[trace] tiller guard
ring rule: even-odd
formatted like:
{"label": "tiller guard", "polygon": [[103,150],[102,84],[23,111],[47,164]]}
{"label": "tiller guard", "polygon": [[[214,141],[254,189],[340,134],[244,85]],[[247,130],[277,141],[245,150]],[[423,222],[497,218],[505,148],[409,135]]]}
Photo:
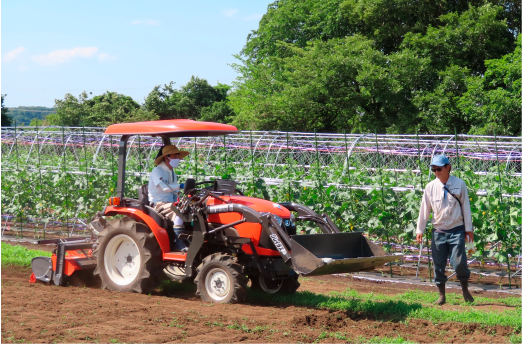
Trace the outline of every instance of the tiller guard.
{"label": "tiller guard", "polygon": [[45,283],[51,282],[58,286],[67,284],[69,277],[75,273],[87,272],[86,276],[81,277],[87,277],[86,281],[81,281],[90,285],[92,272],[96,266],[96,261],[90,257],[90,253],[93,243],[89,238],[68,238],[66,239],[61,239],[41,240],[37,242],[40,244],[57,244],[56,252],[50,257],[36,257],[32,259],[31,266],[33,273],[31,277],[30,282],[34,283],[38,280]]}
{"label": "tiller guard", "polygon": [[402,257],[401,255],[386,255],[385,251],[376,245],[372,243],[360,232],[353,232],[351,233],[338,233],[303,235],[292,235],[290,241],[290,246],[292,257],[292,264],[295,270],[306,276],[315,276],[320,275],[368,271],[378,268],[389,262],[394,261]]}

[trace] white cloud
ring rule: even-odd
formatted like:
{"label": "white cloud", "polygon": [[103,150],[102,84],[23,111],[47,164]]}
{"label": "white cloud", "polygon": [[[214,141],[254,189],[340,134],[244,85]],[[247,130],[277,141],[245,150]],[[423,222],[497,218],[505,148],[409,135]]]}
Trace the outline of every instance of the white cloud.
{"label": "white cloud", "polygon": [[98,58],[100,61],[104,61],[115,60],[115,57],[111,55],[104,53],[100,53],[98,57]]}
{"label": "white cloud", "polygon": [[9,52],[5,55],[4,60],[6,62],[8,62],[14,59],[20,54],[25,51],[25,48],[23,47],[19,47]]}
{"label": "white cloud", "polygon": [[238,9],[226,9],[228,10],[223,10],[222,13],[227,17],[233,17],[238,11]]}
{"label": "white cloud", "polygon": [[248,21],[255,20],[259,21],[262,17],[264,15],[260,14],[257,14],[253,15],[247,16],[243,18],[243,21]]}
{"label": "white cloud", "polygon": [[46,65],[53,64],[63,63],[72,58],[76,57],[89,58],[93,56],[99,49],[95,47],[77,47],[72,49],[66,50],[68,49],[58,50],[54,51],[46,55],[41,55],[33,56],[32,59],[40,64]]}
{"label": "white cloud", "polygon": [[148,19],[149,20],[136,20],[131,23],[133,25],[148,25],[155,26],[160,25],[160,21]]}

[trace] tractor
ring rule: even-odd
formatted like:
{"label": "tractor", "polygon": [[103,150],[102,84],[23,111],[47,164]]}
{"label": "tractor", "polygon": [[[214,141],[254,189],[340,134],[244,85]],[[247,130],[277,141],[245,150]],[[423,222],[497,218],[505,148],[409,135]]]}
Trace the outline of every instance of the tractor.
{"label": "tractor", "polygon": [[[179,119],[110,125],[104,133],[108,135],[121,135],[119,147],[117,193],[89,224],[93,234],[90,238],[76,238],[40,241],[41,244],[57,244],[52,257],[37,257],[33,259],[31,280],[64,285],[70,284],[79,277],[88,285],[98,280],[105,289],[124,292],[150,293],[166,278],[176,281],[196,283],[197,293],[203,301],[219,303],[241,303],[247,296],[247,285],[250,279],[250,288],[269,293],[294,293],[300,286],[299,277],[372,270],[401,257],[397,255],[389,255],[359,232],[342,233],[327,214],[318,214],[308,207],[291,202],[277,203],[244,195],[233,180],[199,181],[187,178],[181,197],[171,208],[184,222],[183,234],[177,236],[173,230],[173,224],[154,209],[148,199],[147,185],[139,186],[137,199],[125,197],[127,142],[132,135],[149,135],[162,138],[164,145],[170,144],[170,138],[228,135],[238,132],[236,127],[224,124]],[[300,221],[312,221],[323,234],[296,234],[296,224]],[[175,240],[182,240],[188,249],[176,251]]]}

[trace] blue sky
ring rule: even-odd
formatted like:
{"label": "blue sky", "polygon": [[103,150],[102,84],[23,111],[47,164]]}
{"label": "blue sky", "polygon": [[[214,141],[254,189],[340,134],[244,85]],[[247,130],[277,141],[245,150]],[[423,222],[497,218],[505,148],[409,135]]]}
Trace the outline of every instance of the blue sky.
{"label": "blue sky", "polygon": [[109,90],[131,96],[135,100],[141,103],[154,86],[174,81],[178,87],[188,82],[192,75],[207,79],[214,86],[218,82],[230,84],[237,76],[229,64],[236,62],[232,54],[238,53],[244,45],[248,34],[258,28],[259,20],[273,0],[213,1],[67,1],[45,1],[3,0],[1,9],[1,93],[6,94],[5,105],[9,107],[24,106],[54,106],[54,99],[62,99],[67,92],[76,96],[84,90],[97,95]]}

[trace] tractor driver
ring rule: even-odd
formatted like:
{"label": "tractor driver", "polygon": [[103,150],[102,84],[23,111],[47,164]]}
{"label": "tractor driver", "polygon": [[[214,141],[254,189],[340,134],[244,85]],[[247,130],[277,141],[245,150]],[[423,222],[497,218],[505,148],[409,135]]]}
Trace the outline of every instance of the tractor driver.
{"label": "tractor driver", "polygon": [[[174,232],[178,238],[183,230],[183,221],[175,214],[171,208],[172,204],[178,200],[177,192],[184,188],[184,184],[178,184],[177,176],[173,169],[177,167],[180,160],[189,155],[189,151],[181,151],[174,145],[166,145],[160,149],[154,162],[156,166],[151,173],[148,185],[148,192],[149,202],[154,203],[154,209],[174,224]],[[178,251],[186,250],[186,245],[180,240],[176,240],[175,244]]]}

